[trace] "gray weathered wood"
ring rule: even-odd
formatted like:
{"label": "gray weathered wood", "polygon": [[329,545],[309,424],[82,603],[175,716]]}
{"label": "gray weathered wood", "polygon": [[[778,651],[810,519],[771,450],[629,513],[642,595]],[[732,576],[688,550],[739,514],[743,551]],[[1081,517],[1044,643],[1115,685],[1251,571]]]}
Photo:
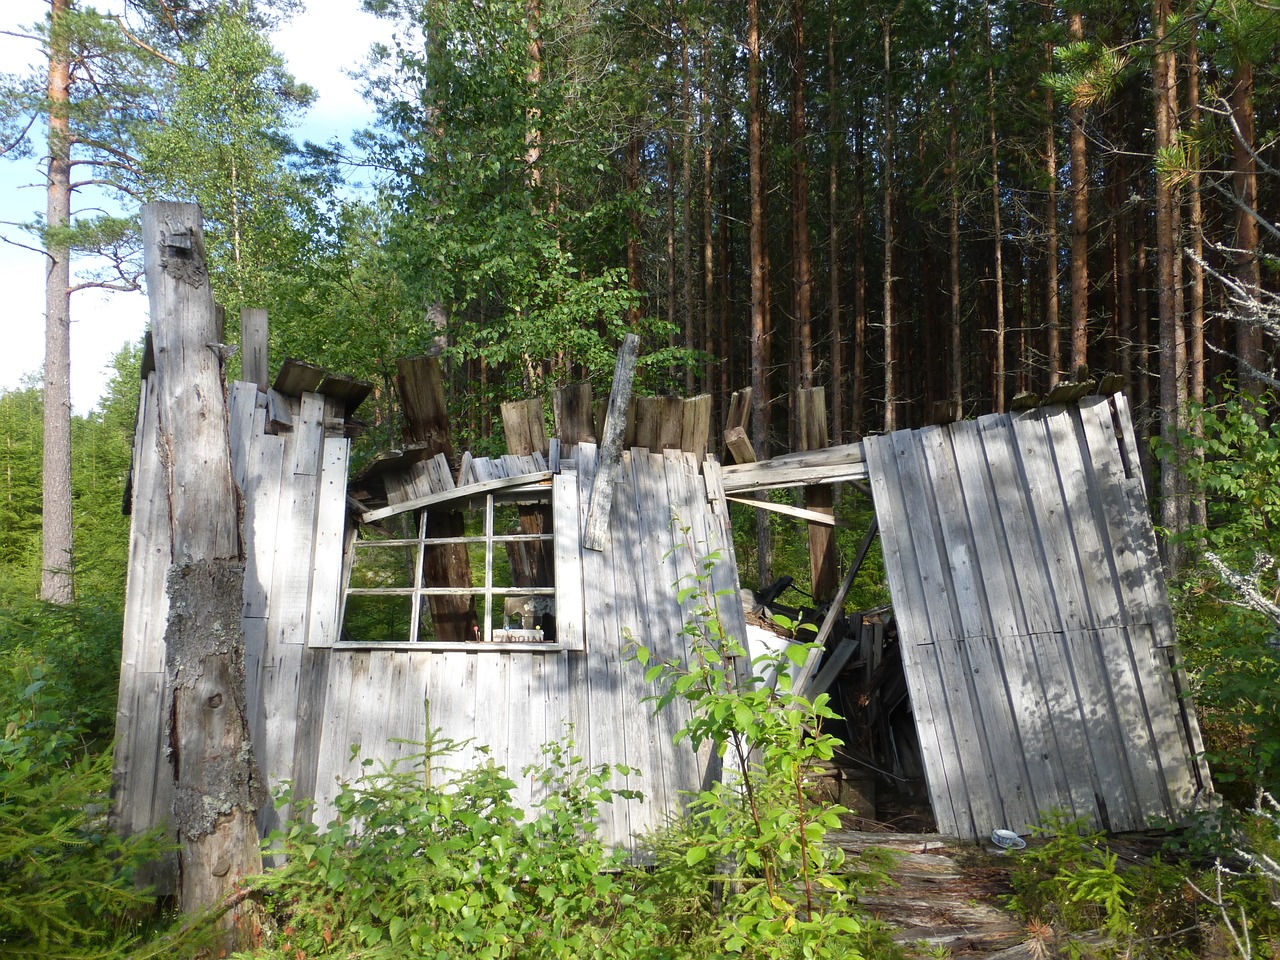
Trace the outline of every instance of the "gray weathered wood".
{"label": "gray weathered wood", "polygon": [[255,384],[260,391],[266,391],[270,383],[268,349],[268,318],[266,309],[242,307],[240,313],[242,344],[242,376],[244,381]]}
{"label": "gray weathered wood", "polygon": [[[245,703],[240,615],[243,587],[237,490],[233,480],[220,357],[205,346],[218,340],[198,206],[188,204],[152,203],[141,207],[142,237],[155,352],[160,436],[165,450],[172,552],[167,584],[170,603],[165,632],[165,664],[172,695],[168,735],[175,784],[172,820],[180,845],[182,909],[194,913],[211,909],[229,895],[237,878],[262,869],[254,811],[260,799]],[[224,947],[249,943],[251,914],[247,907],[232,909],[220,923]],[[212,795],[219,799],[212,815],[207,799]]]}
{"label": "gray weathered wood", "polygon": [[397,504],[366,512],[360,516],[361,523],[369,523],[401,513],[441,505],[463,502],[487,493],[503,490],[535,489],[553,476],[549,470],[515,477],[504,477],[471,484],[441,493],[434,493]]}
{"label": "gray weathered wood", "polygon": [[598,451],[598,465],[591,488],[590,501],[583,537],[583,545],[587,550],[603,551],[608,534],[608,526],[613,496],[613,485],[621,458],[625,416],[630,400],[638,355],[639,337],[635,334],[627,334],[618,353],[605,423],[604,436]]}
{"label": "gray weathered wood", "polygon": [[794,453],[755,463],[729,465],[723,468],[724,486],[727,494],[783,487],[852,481],[865,481],[868,476],[862,442],[839,446],[829,447],[823,450]]}
{"label": "gray weathered wood", "polygon": [[303,393],[314,391],[323,381],[327,372],[320,366],[292,358],[286,358],[280,367],[273,385],[274,389],[287,396],[300,397]]}

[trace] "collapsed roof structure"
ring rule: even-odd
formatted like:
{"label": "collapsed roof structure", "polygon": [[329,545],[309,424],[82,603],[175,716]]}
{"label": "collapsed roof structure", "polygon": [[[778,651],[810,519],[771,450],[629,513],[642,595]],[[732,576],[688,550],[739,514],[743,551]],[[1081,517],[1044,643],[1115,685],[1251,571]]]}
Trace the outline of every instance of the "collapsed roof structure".
{"label": "collapsed roof structure", "polygon": [[[688,709],[678,698],[655,712],[642,670],[627,662],[637,642],[664,659],[685,658],[694,603],[676,588],[703,574],[718,593],[726,630],[759,647],[743,607],[730,522],[731,502],[780,511],[829,532],[831,512],[751,499],[769,488],[852,483],[872,494],[896,629],[832,629],[875,530],[869,531],[817,636],[822,646],[793,680],[809,693],[861,683],[863,699],[892,687],[881,668],[892,645],[902,694],[884,709],[906,718],[865,766],[922,776],[940,832],[976,839],[1002,826],[1024,832],[1055,807],[1109,830],[1132,829],[1183,816],[1210,787],[1178,654],[1126,401],[1120,394],[868,438],[862,442],[724,466],[709,448],[711,399],[640,398],[620,403],[621,369],[608,415],[579,387],[557,395],[556,436],[546,437],[541,399],[504,406],[507,456],[456,455],[450,443],[440,364],[433,356],[402,361],[397,385],[407,425],[405,443],[349,477],[354,415],[370,386],[289,360],[268,385],[263,327],[260,343],[245,343],[245,380],[182,405],[189,385],[145,359],[128,505],[132,522],[115,768],[117,822],[129,833],[166,821],[175,805],[170,598],[180,553],[171,432],[185,427],[164,417],[203,417],[221,432],[241,504],[245,712],[259,774],[272,791],[289,782],[294,805],[311,802],[315,821],[328,821],[340,782],[360,776],[362,758],[390,764],[420,749],[433,731],[463,746],[443,764],[462,767],[488,756],[516,776],[519,798],[531,802],[538,785],[520,771],[539,760],[543,743],[570,735],[587,764],[636,769],[613,784],[642,792],[605,810],[604,836],[618,845],[659,824],[721,771],[714,750],[674,742]],[[725,433],[741,453],[746,404],[738,403]],[[265,833],[291,812],[262,806],[258,826]],[[152,324],[182,323],[182,318],[157,314]],[[217,330],[200,335],[218,352]]]}

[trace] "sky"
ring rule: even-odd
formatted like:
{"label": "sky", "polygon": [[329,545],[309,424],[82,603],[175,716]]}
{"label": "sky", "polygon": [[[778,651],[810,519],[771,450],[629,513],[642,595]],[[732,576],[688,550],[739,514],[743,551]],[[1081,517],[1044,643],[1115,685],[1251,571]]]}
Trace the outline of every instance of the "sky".
{"label": "sky", "polygon": [[[306,11],[274,34],[273,41],[296,77],[317,90],[318,99],[294,131],[295,138],[323,143],[335,137],[346,141],[353,130],[369,125],[372,118],[359,93],[358,84],[345,74],[362,63],[372,42],[389,36],[389,25],[360,10],[360,0],[306,0]],[[91,411],[103,394],[110,373],[109,362],[123,345],[139,340],[147,324],[147,306],[145,294],[111,294],[89,289],[73,295],[71,393],[74,412],[82,415]],[[0,389],[18,388],[41,371],[44,349],[44,257],[5,241],[0,244],[0,285],[4,302],[0,309],[0,329],[5,330],[5,349],[0,352]],[[7,224],[27,222],[44,209],[43,176],[37,149],[35,157],[16,161],[0,158],[0,222]],[[0,72],[20,72],[29,66],[41,69],[35,44],[4,35],[6,31],[18,32],[45,16],[47,0],[0,0]],[[26,242],[31,239],[11,226],[2,226],[0,233],[11,241]],[[111,10],[113,0],[97,0],[98,9]]]}

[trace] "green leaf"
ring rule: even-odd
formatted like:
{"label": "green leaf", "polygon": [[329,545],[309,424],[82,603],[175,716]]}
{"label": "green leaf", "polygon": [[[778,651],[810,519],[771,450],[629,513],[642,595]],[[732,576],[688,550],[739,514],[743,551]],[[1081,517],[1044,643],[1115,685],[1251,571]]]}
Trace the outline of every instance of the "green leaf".
{"label": "green leaf", "polygon": [[707,847],[703,846],[694,846],[687,851],[685,857],[686,865],[691,867],[703,861],[707,858],[709,852]]}
{"label": "green leaf", "polygon": [[810,646],[799,644],[789,644],[785,649],[786,657],[794,664],[798,667],[802,667],[807,662],[810,652]]}

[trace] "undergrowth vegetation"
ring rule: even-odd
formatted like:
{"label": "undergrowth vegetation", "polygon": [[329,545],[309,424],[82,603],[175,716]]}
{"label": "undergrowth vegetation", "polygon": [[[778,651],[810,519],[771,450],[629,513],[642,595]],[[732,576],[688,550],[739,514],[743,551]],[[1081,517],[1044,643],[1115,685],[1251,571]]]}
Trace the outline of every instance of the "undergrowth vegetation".
{"label": "undergrowth vegetation", "polygon": [[[335,819],[324,829],[297,818],[274,839],[286,865],[254,882],[273,920],[269,944],[252,956],[285,960],[319,956],[538,958],[697,958],[726,955],[756,958],[885,958],[897,953],[886,933],[856,908],[855,889],[878,878],[864,863],[855,876],[839,851],[825,842],[827,830],[839,826],[840,807],[816,807],[809,796],[814,765],[830,760],[836,741],[820,729],[832,713],[823,696],[810,701],[791,692],[784,670],[776,691],[738,672],[746,651],[723,631],[717,596],[707,587],[713,557],[698,557],[699,574],[680,594],[693,613],[684,631],[692,656],[662,663],[638,646],[634,657],[657,686],[656,708],[678,699],[688,702],[693,717],[679,736],[692,749],[712,743],[726,771],[720,782],[690,798],[686,815],[638,842],[637,856],[607,848],[596,827],[602,806],[634,795],[609,788],[610,767],[589,768],[568,743],[546,746],[542,763],[523,772],[534,778],[536,802],[528,812],[516,808],[514,781],[491,762],[434,783],[431,774],[452,744],[432,741],[405,766],[373,770],[338,794]],[[791,657],[803,660],[809,648],[795,647]]]}

